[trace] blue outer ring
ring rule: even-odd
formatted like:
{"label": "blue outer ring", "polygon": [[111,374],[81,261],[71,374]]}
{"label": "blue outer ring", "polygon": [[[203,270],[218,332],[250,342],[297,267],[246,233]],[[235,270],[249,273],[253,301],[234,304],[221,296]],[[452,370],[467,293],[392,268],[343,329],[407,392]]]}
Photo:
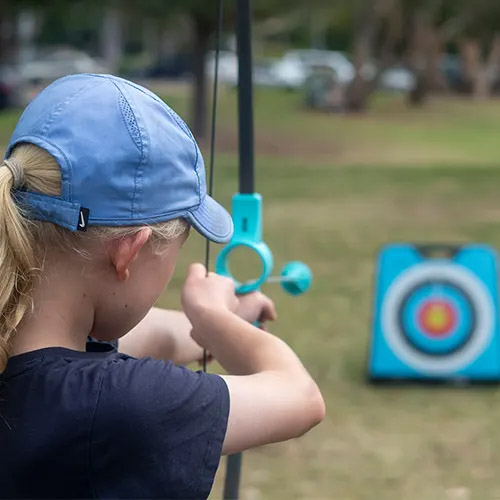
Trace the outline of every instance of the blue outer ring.
{"label": "blue outer ring", "polygon": [[[222,249],[217,258],[216,263],[216,273],[233,279],[236,285],[236,292],[239,294],[246,294],[258,290],[264,282],[268,279],[272,272],[273,268],[273,256],[271,251],[265,242],[240,241],[229,244]],[[257,279],[249,282],[243,283],[238,282],[231,273],[229,267],[229,259],[230,253],[238,247],[244,246],[250,249],[257,254],[261,261],[262,265],[262,273]]]}

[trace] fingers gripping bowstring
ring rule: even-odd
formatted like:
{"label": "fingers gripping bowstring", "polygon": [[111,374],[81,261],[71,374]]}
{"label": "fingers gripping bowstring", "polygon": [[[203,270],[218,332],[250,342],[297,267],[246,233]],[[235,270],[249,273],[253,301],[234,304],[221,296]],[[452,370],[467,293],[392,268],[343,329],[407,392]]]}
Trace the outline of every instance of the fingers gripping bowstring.
{"label": "fingers gripping bowstring", "polygon": [[[223,17],[223,0],[218,0],[217,17],[217,25],[215,37],[215,61],[213,88],[212,109],[211,126],[210,149],[209,177],[208,184],[208,195],[213,196],[214,165],[215,147],[216,117],[218,93],[219,54],[220,52],[220,41],[222,29]],[[207,238],[206,242],[205,257],[205,265],[208,275],[210,262],[210,242]],[[204,348],[203,355],[203,371],[206,372],[207,366],[207,352]]]}

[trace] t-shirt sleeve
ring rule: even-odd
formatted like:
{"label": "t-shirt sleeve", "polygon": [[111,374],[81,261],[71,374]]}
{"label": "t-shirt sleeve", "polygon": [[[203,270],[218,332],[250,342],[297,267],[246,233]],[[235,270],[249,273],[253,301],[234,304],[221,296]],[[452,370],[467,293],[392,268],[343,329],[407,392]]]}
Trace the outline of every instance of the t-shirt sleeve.
{"label": "t-shirt sleeve", "polygon": [[103,372],[101,388],[90,439],[90,476],[95,495],[99,498],[206,498],[210,492],[219,463],[229,415],[229,392],[224,380],[218,375],[192,371],[186,368],[149,358],[137,359],[121,355],[110,356]]}

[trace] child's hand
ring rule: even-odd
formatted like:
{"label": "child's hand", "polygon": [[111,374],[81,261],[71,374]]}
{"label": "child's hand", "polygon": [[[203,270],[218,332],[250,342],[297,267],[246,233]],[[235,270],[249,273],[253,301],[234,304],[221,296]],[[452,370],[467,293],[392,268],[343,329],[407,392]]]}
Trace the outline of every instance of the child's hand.
{"label": "child's hand", "polygon": [[239,301],[235,293],[235,287],[232,279],[220,276],[214,273],[206,273],[206,269],[202,264],[196,263],[191,265],[188,271],[188,275],[182,291],[181,298],[183,308],[185,313],[193,324],[194,324],[200,315],[207,311],[221,310],[223,311],[236,312],[239,306]]}
{"label": "child's hand", "polygon": [[247,294],[238,296],[239,300],[239,304],[236,310],[236,314],[250,323],[254,323],[258,322],[260,327],[262,328],[261,324],[265,323],[267,321],[276,321],[277,315],[274,304],[270,298],[259,292],[254,292]]}

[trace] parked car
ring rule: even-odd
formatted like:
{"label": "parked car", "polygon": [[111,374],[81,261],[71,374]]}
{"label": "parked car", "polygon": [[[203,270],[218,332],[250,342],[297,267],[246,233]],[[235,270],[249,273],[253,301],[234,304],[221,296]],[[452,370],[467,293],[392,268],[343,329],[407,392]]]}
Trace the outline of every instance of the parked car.
{"label": "parked car", "polygon": [[[472,82],[468,79],[464,69],[463,62],[460,56],[456,54],[445,54],[440,61],[440,70],[444,77],[448,88],[459,93],[470,93],[472,89]],[[500,67],[496,64],[488,66],[486,76],[492,91],[492,92],[496,93],[500,92]]]}
{"label": "parked car", "polygon": [[282,59],[277,62],[271,70],[277,85],[292,89],[296,89],[302,87],[314,68],[322,67],[331,69],[335,72],[337,81],[340,85],[344,86],[351,82],[355,74],[354,66],[342,52],[319,50],[311,49],[313,50],[295,50],[286,52]]}
{"label": "parked car", "polygon": [[[230,51],[222,50],[219,53],[219,65],[218,74],[219,82],[237,86],[238,76],[238,62],[236,53]],[[209,77],[213,78],[215,73],[215,51],[213,51],[208,54],[206,61],[206,72]]]}
{"label": "parked car", "polygon": [[140,76],[143,76],[149,78],[157,78],[180,79],[188,77],[192,74],[192,70],[193,62],[191,57],[186,54],[179,53],[171,57],[160,59],[153,64],[146,68]]}
{"label": "parked car", "polygon": [[[219,55],[219,82],[227,84],[236,88],[238,81],[238,62],[236,53],[228,51],[221,51]],[[271,58],[266,58],[253,61],[253,83],[257,86],[280,86],[276,78],[273,71],[274,66],[278,60]],[[210,78],[214,78],[215,68],[215,52],[210,52],[207,57],[206,68],[206,73]]]}
{"label": "parked car", "polygon": [[[406,67],[400,64],[396,64],[383,71],[379,78],[378,86],[382,89],[387,90],[401,92],[408,92],[412,90],[416,82],[414,73]],[[362,66],[361,75],[364,80],[369,81],[376,77],[378,69],[377,64],[374,60],[369,60]]]}
{"label": "parked car", "polygon": [[416,83],[416,79],[414,73],[408,69],[402,66],[396,66],[389,68],[382,73],[379,84],[380,88],[387,90],[399,92],[409,92],[413,90]]}
{"label": "parked car", "polygon": [[260,86],[273,87],[280,86],[280,83],[276,77],[274,71],[274,67],[280,59],[268,58],[266,59],[260,59],[254,62],[253,71],[253,81],[255,85]]}
{"label": "parked car", "polygon": [[449,88],[457,92],[466,92],[468,89],[468,85],[463,71],[462,62],[460,56],[453,54],[446,54],[441,58],[440,65],[440,70],[444,77]]}
{"label": "parked car", "polygon": [[[332,72],[337,85],[341,88],[346,87],[353,79],[355,75],[355,69],[353,64],[344,53],[337,51],[313,50],[294,50],[286,52],[281,59],[273,59],[261,60],[254,63],[253,71],[254,83],[258,85],[281,87],[289,89],[298,89],[303,87],[310,75],[318,71]],[[415,83],[415,78],[412,72],[403,66],[395,66],[385,70],[380,79],[380,87],[389,90],[406,92],[411,90]],[[233,52],[227,51],[221,51],[219,55],[219,81],[232,85],[237,85],[238,71],[237,55]],[[368,62],[363,68],[363,77],[370,79],[375,76],[377,70],[375,62]],[[215,52],[210,52],[207,58],[206,69],[208,75],[213,77],[215,69]]]}
{"label": "parked car", "polygon": [[68,74],[81,73],[103,73],[107,72],[105,67],[99,62],[84,52],[71,48],[59,48],[55,49],[48,49],[40,51],[34,58],[23,62],[18,67],[18,74],[22,81],[35,85],[50,82]]}
{"label": "parked car", "polygon": [[25,87],[23,82],[15,68],[13,66],[3,65],[0,68],[0,110],[15,107],[22,107],[26,104]]}

